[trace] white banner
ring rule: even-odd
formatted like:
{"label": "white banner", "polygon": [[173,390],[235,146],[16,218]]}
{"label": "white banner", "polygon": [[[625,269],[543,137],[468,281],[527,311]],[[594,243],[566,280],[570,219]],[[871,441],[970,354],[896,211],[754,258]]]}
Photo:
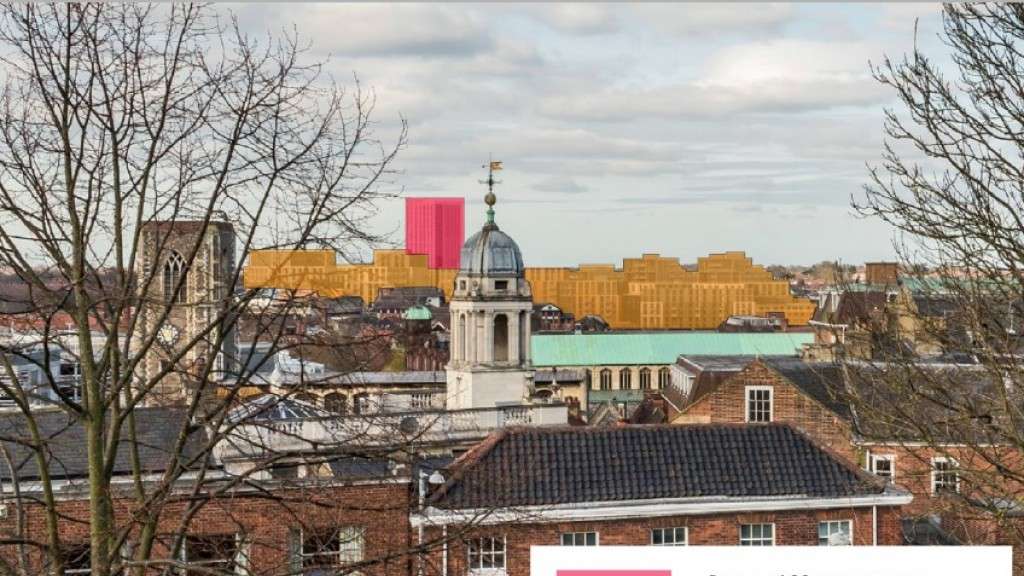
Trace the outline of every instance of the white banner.
{"label": "white banner", "polygon": [[531,576],[922,576],[1012,576],[1011,548],[1007,546],[870,547],[866,546],[821,547],[803,546],[749,547],[727,546],[596,546],[584,547],[533,546],[531,550]]}

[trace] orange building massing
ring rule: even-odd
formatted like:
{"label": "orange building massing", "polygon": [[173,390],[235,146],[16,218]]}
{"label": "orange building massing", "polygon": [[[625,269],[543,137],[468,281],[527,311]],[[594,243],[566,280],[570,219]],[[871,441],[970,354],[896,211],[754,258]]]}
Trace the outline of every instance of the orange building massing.
{"label": "orange building massing", "polygon": [[[610,265],[582,265],[576,268],[554,267],[526,268],[526,276],[532,287],[534,302],[550,302],[579,318],[588,315],[599,315],[615,329],[713,329],[731,315],[766,315],[773,312],[784,314],[790,325],[805,325],[812,317],[816,305],[811,300],[792,297],[787,281],[777,280],[762,266],[756,265],[742,252],[726,252],[699,258],[696,271],[685,269],[677,259],[650,254],[624,260],[621,269]],[[308,251],[253,251],[244,274],[245,288],[278,288],[314,291],[325,297],[348,295],[359,296],[368,302],[376,298],[379,288],[411,286],[436,286],[451,295],[456,269],[429,269],[426,256],[408,254],[401,250],[377,250],[372,263],[339,265],[332,250]]]}

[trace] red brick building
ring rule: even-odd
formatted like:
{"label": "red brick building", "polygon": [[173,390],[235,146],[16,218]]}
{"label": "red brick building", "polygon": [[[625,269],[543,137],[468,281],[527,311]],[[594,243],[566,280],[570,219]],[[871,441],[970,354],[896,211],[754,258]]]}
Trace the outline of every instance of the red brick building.
{"label": "red brick building", "polygon": [[[357,569],[366,576],[410,573],[410,473],[386,460],[325,456],[314,466],[284,466],[271,468],[267,478],[252,477],[243,481],[217,466],[207,470],[199,490],[188,472],[171,485],[171,491],[161,498],[159,478],[166,469],[185,411],[176,409],[138,408],[140,463],[149,480],[143,484],[152,504],[142,507],[135,496],[128,457],[117,459],[114,464],[114,537],[121,543],[114,553],[117,558],[132,558],[139,545],[139,535],[148,514],[156,513],[156,537],[153,550],[146,558],[155,568],[167,568],[172,560],[224,573],[275,574],[307,572],[319,569]],[[61,556],[68,574],[88,574],[90,554],[89,482],[86,474],[82,430],[64,412],[52,411],[35,414],[44,437],[51,443],[47,451],[56,496]],[[25,430],[20,414],[0,414],[0,432],[17,465],[15,475],[5,466],[0,475],[7,486],[16,478],[23,497],[5,499],[0,526],[0,559],[18,566],[21,553],[28,574],[45,574],[52,547],[46,531],[47,514],[40,495],[40,474],[29,450],[11,442]],[[202,439],[187,443],[182,462],[193,458]]]}
{"label": "red brick building", "polygon": [[430,496],[428,508],[412,517],[413,527],[423,527],[427,539],[459,530],[469,530],[431,555],[427,565],[428,574],[495,574],[527,576],[530,545],[816,545],[821,544],[890,545],[902,544],[901,507],[911,502],[910,494],[875,478],[840,457],[822,449],[790,426],[770,425],[631,426],[606,428],[522,429],[500,431],[466,454],[447,470],[448,481]]}
{"label": "red brick building", "polygon": [[[972,473],[977,477],[992,469],[992,461],[1013,467],[1021,459],[1014,448],[941,437],[941,442],[917,440],[909,429],[900,429],[891,421],[882,422],[881,412],[892,413],[892,407],[879,406],[877,410],[855,409],[850,400],[854,378],[837,363],[807,362],[794,358],[768,357],[752,360],[742,370],[730,372],[724,377],[698,377],[686,390],[676,390],[683,408],[673,418],[673,423],[785,423],[798,429],[822,445],[856,463],[862,468],[889,482],[908,489],[914,496],[914,502],[905,509],[905,528],[911,541],[921,535],[926,542],[954,537],[961,542],[993,544],[1000,541],[999,530],[989,519],[972,515],[964,518],[961,505],[965,498],[1001,496],[1010,498],[1021,489],[1004,485],[972,486],[967,477]],[[989,381],[983,372],[964,367],[957,367],[965,384],[978,392]],[[921,525],[934,522],[941,517],[941,527]],[[690,362],[702,363],[697,357]],[[956,508],[957,514],[947,514]]]}

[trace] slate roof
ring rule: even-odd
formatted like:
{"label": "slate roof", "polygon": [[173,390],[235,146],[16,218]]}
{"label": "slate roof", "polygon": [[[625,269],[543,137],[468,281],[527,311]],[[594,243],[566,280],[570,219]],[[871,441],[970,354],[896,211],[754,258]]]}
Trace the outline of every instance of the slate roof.
{"label": "slate roof", "polygon": [[444,291],[432,286],[410,286],[408,287],[396,287],[387,289],[378,294],[378,298],[373,303],[371,308],[375,311],[397,309],[404,310],[413,306],[425,304],[429,298],[437,298],[444,303]]}
{"label": "slate roof", "polygon": [[[57,410],[37,411],[34,416],[45,444],[44,450],[48,461],[50,474],[57,480],[87,477],[86,441],[85,430],[70,414]],[[186,423],[186,412],[180,409],[153,407],[149,408],[136,408],[137,443],[141,465],[145,472],[158,473],[165,470],[178,435]],[[0,441],[11,452],[17,478],[23,481],[38,479],[39,473],[35,458],[35,451],[24,444],[31,440],[26,419],[20,412],[0,413]],[[126,427],[114,464],[114,474],[127,474],[131,471]],[[185,460],[196,455],[202,446],[205,435],[201,427],[196,427],[184,449]],[[0,468],[0,480],[12,480],[12,472],[5,463]]]}
{"label": "slate roof", "polygon": [[849,404],[844,398],[844,378],[840,364],[825,362],[809,362],[794,358],[763,358],[762,362],[785,378],[810,397],[817,401],[842,418],[848,419],[852,416]]}
{"label": "slate roof", "polygon": [[[813,321],[834,324],[850,325],[868,322],[884,310],[887,302],[887,293],[879,290],[853,291],[848,290],[838,294],[831,295],[825,305],[817,308],[813,316]],[[839,298],[838,304],[833,312],[830,302],[834,298]]]}
{"label": "slate roof", "polygon": [[720,497],[750,499],[789,497],[848,497],[885,493],[885,485],[852,465],[831,455],[785,424],[760,425],[702,425],[634,426],[606,428],[516,428],[497,432],[459,459],[448,471],[448,482],[431,496],[431,503],[438,508],[459,509],[631,501],[670,498]]}

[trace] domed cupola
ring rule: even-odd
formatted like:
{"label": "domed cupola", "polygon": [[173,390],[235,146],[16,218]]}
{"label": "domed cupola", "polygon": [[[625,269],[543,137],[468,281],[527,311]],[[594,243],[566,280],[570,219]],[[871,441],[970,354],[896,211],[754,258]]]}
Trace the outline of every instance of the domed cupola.
{"label": "domed cupola", "polygon": [[486,222],[480,231],[469,238],[462,247],[460,266],[449,305],[450,315],[449,362],[447,366],[447,407],[460,409],[518,405],[531,398],[532,382],[531,351],[531,315],[533,308],[530,286],[525,274],[523,259],[519,247],[508,235],[499,230],[494,217],[495,193],[493,171],[501,169],[501,163],[492,161],[489,168],[485,201],[488,207]]}
{"label": "domed cupola", "polygon": [[492,191],[485,196],[485,201],[488,205],[487,221],[481,230],[469,238],[461,247],[459,275],[468,277],[519,278],[524,277],[524,264],[520,249],[512,238],[500,230],[494,220],[494,205],[497,199]]}

